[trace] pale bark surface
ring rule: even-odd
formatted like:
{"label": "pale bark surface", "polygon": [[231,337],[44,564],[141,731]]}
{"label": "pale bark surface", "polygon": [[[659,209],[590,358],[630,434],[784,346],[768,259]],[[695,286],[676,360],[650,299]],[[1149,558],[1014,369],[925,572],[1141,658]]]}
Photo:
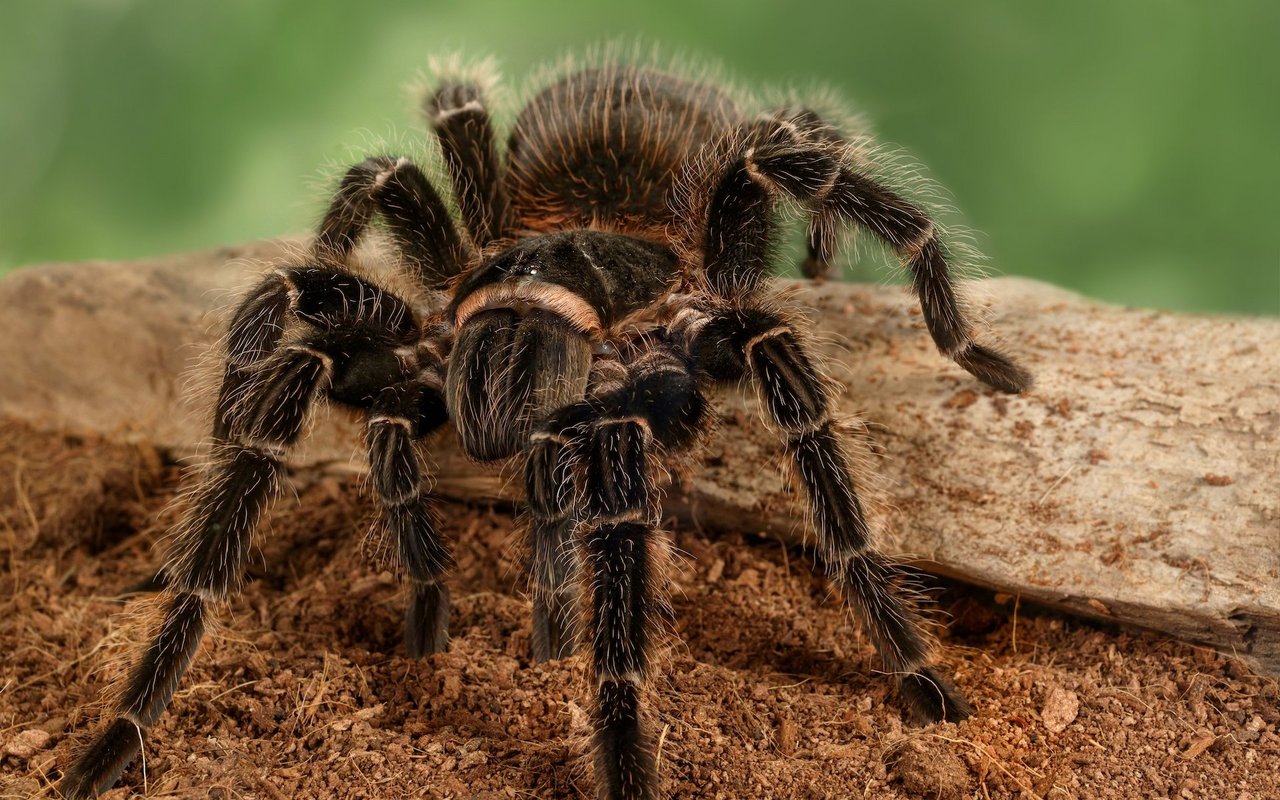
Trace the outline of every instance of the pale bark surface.
{"label": "pale bark surface", "polygon": [[[794,299],[808,307],[843,409],[868,421],[877,446],[872,471],[882,477],[886,550],[915,556],[926,569],[1079,614],[1151,628],[1237,654],[1261,671],[1280,675],[1280,320],[1189,315],[1103,305],[1042,283],[1004,278],[982,283],[995,331],[1037,376],[1036,390],[1019,398],[996,395],[934,352],[913,302],[899,287],[795,284]],[[299,248],[296,239],[141,262],[52,265],[15,272],[0,283],[0,413],[60,431],[85,428],[121,438],[146,439],[182,458],[198,453],[207,426],[204,403],[190,401],[196,368],[223,327],[221,313],[264,264]],[[756,531],[796,541],[804,536],[803,512],[781,475],[782,449],[751,398],[719,397],[720,425],[706,446],[678,476],[666,503],[673,514],[710,528]],[[447,436],[434,449],[438,493],[465,500],[509,498],[520,482],[464,460]],[[311,442],[291,460],[303,478],[317,470],[360,469],[358,429],[342,413],[322,415]]]}

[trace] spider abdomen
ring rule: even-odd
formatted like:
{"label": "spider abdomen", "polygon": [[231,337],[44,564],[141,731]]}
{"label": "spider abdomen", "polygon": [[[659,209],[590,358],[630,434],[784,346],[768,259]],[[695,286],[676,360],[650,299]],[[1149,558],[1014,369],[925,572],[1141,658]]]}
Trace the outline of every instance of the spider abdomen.
{"label": "spider abdomen", "polygon": [[678,169],[699,147],[732,127],[736,110],[728,97],[719,88],[659,71],[629,66],[613,66],[586,70],[565,77],[538,94],[519,115],[508,144],[508,185],[517,229],[539,231],[592,226],[604,221],[625,227],[658,230],[671,220],[669,195]]}

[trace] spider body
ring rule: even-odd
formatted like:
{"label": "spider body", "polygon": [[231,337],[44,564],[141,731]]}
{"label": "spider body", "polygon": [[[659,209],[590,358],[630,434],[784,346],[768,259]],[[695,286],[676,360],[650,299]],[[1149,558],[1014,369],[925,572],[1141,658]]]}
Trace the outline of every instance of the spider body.
{"label": "spider body", "polygon": [[[807,275],[826,274],[839,225],[869,229],[907,264],[931,335],[942,352],[999,390],[1021,391],[1031,380],[1015,363],[976,342],[950,278],[945,242],[926,213],[873,174],[838,130],[811,111],[783,106],[748,115],[718,86],[642,67],[613,65],[569,73],[534,96],[517,117],[504,153],[499,149],[479,81],[446,80],[424,104],[447,167],[460,218],[455,220],[430,180],[408,159],[378,155],[351,168],[340,183],[305,261],[276,270],[246,294],[229,322],[222,385],[213,414],[213,458],[195,483],[165,571],[169,611],[114,703],[116,717],[78,758],[60,784],[67,796],[86,797],[111,786],[138,751],[140,735],[166,708],[216,606],[237,589],[257,521],[281,487],[284,452],[301,438],[311,405],[328,399],[364,414],[371,482],[380,512],[377,533],[393,552],[408,587],[405,648],[414,657],[447,647],[449,546],[435,530],[424,450],[433,432],[452,424],[467,455],[482,461],[519,460],[525,477],[534,659],[546,660],[585,650],[595,679],[591,718],[596,783],[601,797],[641,800],[657,797],[659,781],[640,703],[663,596],[656,470],[664,457],[689,450],[706,430],[711,388],[750,380],[807,497],[822,564],[861,621],[914,717],[925,722],[965,717],[966,702],[932,663],[933,640],[901,570],[875,550],[847,443],[804,335],[769,287],[779,203],[799,205],[809,218]],[[375,218],[381,218],[417,297],[399,298],[350,266],[351,253]]]}

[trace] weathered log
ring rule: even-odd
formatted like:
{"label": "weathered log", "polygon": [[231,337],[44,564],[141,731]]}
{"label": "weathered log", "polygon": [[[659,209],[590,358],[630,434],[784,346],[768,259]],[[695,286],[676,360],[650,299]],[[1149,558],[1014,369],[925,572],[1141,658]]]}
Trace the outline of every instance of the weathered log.
{"label": "weathered log", "polygon": [[[795,284],[794,301],[811,308],[832,378],[844,387],[839,405],[871,422],[879,454],[873,469],[885,479],[887,550],[910,554],[926,569],[1083,615],[1151,628],[1237,654],[1261,671],[1280,675],[1280,319],[1200,316],[1115,307],[1025,279],[984,281],[995,329],[1038,378],[1034,392],[1016,397],[996,395],[934,352],[911,297],[896,287]],[[87,428],[116,437],[146,439],[182,458],[196,453],[207,428],[202,405],[182,401],[191,368],[221,331],[221,311],[262,266],[300,248],[297,239],[133,263],[56,264],[14,272],[0,284],[0,413],[53,429]],[[721,425],[666,498],[671,512],[707,527],[762,532],[793,541],[803,537],[804,525],[793,493],[778,474],[783,450],[749,398],[721,397]],[[504,499],[519,482],[464,459],[448,436],[436,447],[437,492],[464,500]],[[358,468],[355,427],[335,413],[318,422],[312,442],[291,459],[301,474]]]}

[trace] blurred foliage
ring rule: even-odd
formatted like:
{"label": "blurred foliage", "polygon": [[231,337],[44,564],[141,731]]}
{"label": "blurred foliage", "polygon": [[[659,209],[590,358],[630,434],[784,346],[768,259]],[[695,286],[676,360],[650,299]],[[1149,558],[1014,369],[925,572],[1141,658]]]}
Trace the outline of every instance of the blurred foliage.
{"label": "blurred foliage", "polygon": [[377,0],[351,4],[313,0],[174,2],[163,0],[6,0],[0,8],[0,137],[6,168],[0,187],[0,269],[43,260],[134,257],[269,236],[309,228],[325,199],[316,184],[371,143],[390,137],[409,142],[419,123],[403,89],[431,55],[451,50],[497,55],[509,79],[569,49],[608,39],[635,37],[723,63],[746,83],[826,83],[854,100],[883,139],[907,150],[948,190],[997,272],[1040,277],[1112,301],[1172,308],[1280,313],[1280,251],[1275,236],[1280,121],[1275,50],[1280,4],[1269,0],[1080,0],[1070,3],[1012,0],[787,3],[755,0],[628,3]]}

